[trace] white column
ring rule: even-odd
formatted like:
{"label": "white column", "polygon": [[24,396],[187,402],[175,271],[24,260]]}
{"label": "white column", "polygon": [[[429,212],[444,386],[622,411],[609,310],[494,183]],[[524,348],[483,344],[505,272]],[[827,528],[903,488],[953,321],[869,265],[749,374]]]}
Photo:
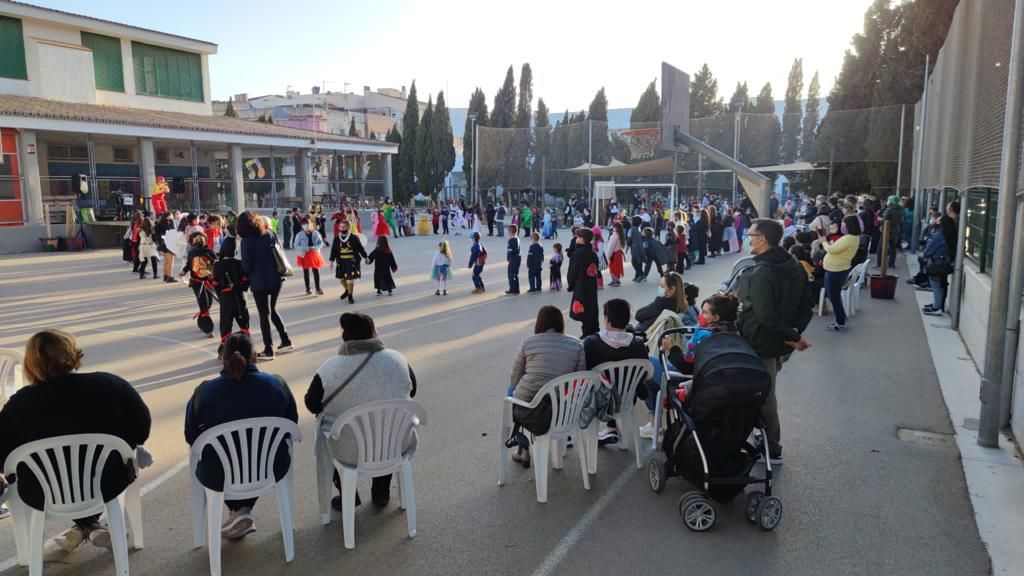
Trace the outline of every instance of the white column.
{"label": "white column", "polygon": [[242,150],[240,144],[231,144],[229,147],[229,160],[230,172],[232,180],[231,184],[232,196],[232,208],[237,214],[241,214],[245,209],[245,203],[243,183]]}
{"label": "white column", "polygon": [[155,155],[154,144],[151,139],[142,138],[140,141],[140,166],[142,177],[142,187],[141,194],[142,198],[137,207],[152,211],[151,194],[153,187],[156,183],[155,164]]}
{"label": "white column", "polygon": [[303,205],[307,208],[313,204],[313,184],[312,163],[309,156],[310,151],[305,149],[299,149],[297,155],[297,160],[296,173],[302,177],[302,191]]}
{"label": "white column", "polygon": [[384,161],[383,173],[384,181],[384,191],[385,197],[393,198],[394,196],[393,192],[392,169],[393,154],[384,154]]}
{"label": "white column", "polygon": [[[24,184],[23,189],[23,201],[25,206],[26,224],[37,224],[42,222],[44,215],[41,182],[39,169],[38,154],[34,151],[38,149],[35,131],[21,130],[20,137],[21,154],[19,155]],[[33,153],[27,152],[31,148]]]}

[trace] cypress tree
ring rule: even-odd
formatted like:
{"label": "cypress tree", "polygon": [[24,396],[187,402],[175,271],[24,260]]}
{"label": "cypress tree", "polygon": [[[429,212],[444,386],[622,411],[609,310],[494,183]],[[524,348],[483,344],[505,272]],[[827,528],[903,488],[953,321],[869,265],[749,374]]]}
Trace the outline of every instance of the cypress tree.
{"label": "cypress tree", "polygon": [[415,82],[413,81],[408,97],[406,109],[402,120],[401,143],[399,149],[399,176],[395,181],[395,196],[404,201],[409,199],[415,192],[416,170],[416,151],[417,129],[419,125],[419,110]]}

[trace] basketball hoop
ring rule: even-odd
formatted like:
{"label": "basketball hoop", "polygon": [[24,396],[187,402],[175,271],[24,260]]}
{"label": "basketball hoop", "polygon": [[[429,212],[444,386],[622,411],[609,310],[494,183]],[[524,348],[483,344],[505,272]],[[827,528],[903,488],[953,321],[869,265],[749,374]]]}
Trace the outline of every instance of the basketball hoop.
{"label": "basketball hoop", "polygon": [[657,127],[652,128],[639,128],[623,130],[618,134],[625,142],[630,149],[631,157],[631,161],[652,159],[656,154],[660,146],[661,136],[661,129]]}

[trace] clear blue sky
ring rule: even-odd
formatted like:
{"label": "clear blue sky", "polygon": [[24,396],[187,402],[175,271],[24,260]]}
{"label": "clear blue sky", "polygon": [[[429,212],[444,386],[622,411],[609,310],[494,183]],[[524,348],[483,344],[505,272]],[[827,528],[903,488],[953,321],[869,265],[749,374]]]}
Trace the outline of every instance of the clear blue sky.
{"label": "clear blue sky", "polygon": [[495,3],[484,0],[441,0],[433,2],[340,0],[268,1],[177,0],[157,3],[120,0],[28,0],[39,5],[206,40],[220,45],[218,54],[211,57],[212,94],[218,100],[243,91],[251,95],[284,92],[289,85],[305,93],[325,79],[329,90],[361,91],[363,85],[398,88],[416,79],[421,98],[444,89],[451,107],[465,107],[473,87],[482,86],[490,104],[509,64],[514,65],[517,79],[522,62],[530,61],[534,75],[534,95],[543,97],[553,111],[585,108],[599,87],[605,86],[611,107],[633,107],[646,84],[659,75],[662,59],[692,73],[706,61],[719,80],[720,94],[727,99],[738,81],[748,81],[753,96],[765,82],[772,81],[775,99],[782,99],[789,68],[795,56],[804,58],[805,90],[815,69],[821,72],[823,95],[831,88],[852,34],[861,30],[868,0],[693,0],[677,1],[529,0]]}

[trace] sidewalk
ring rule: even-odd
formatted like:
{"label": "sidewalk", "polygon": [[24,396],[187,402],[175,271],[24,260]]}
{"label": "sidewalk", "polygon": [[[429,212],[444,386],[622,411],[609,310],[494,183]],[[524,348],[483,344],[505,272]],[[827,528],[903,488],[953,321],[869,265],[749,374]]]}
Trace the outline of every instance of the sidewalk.
{"label": "sidewalk", "polygon": [[[977,419],[980,413],[980,373],[957,332],[951,329],[951,318],[944,316],[922,316],[925,331],[941,389],[953,428],[979,533],[991,558],[993,575],[1024,575],[1024,505],[1024,466],[1017,447],[1006,434],[1000,433],[999,448],[985,448],[977,444]],[[920,307],[931,302],[931,292],[918,292],[915,296]],[[916,266],[914,259],[908,257],[908,265]]]}

